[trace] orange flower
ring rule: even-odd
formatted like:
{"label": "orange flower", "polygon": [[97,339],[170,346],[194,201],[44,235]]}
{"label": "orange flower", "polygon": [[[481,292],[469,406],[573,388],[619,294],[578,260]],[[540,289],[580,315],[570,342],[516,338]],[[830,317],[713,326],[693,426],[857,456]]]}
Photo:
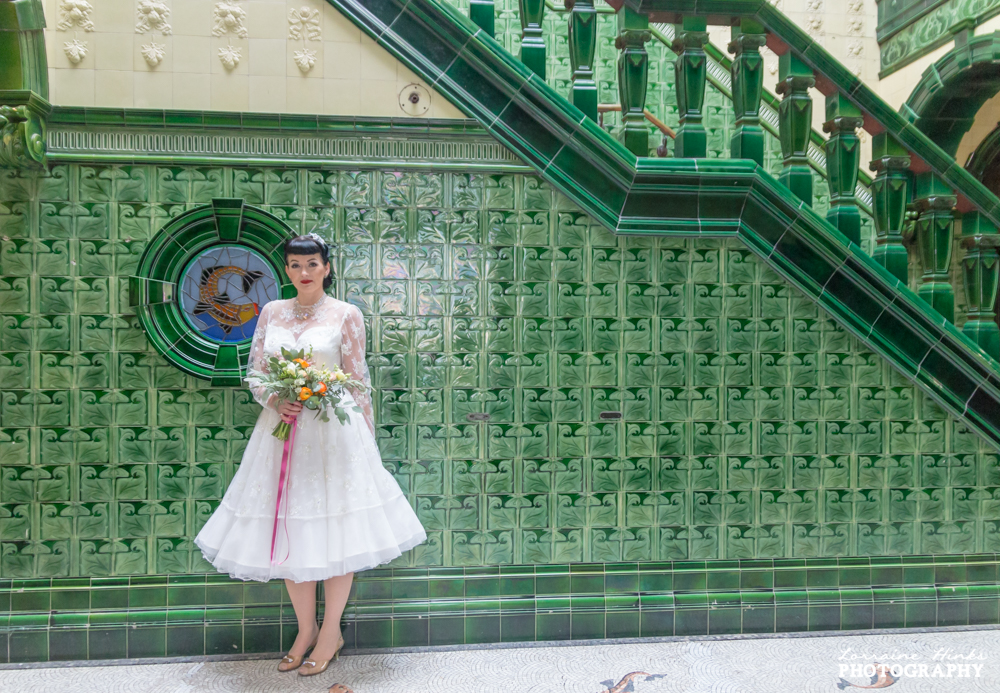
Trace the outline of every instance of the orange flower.
{"label": "orange flower", "polygon": [[293,359],[293,362],[300,364],[303,368],[307,368],[311,365],[305,360],[300,358],[296,358],[298,359]]}
{"label": "orange flower", "polygon": [[320,382],[318,386],[315,391],[314,391],[316,395],[321,395],[325,393],[327,389],[327,387],[324,382]]}
{"label": "orange flower", "polygon": [[306,387],[301,387],[299,394],[299,399],[304,401],[310,398],[313,393],[310,389]]}

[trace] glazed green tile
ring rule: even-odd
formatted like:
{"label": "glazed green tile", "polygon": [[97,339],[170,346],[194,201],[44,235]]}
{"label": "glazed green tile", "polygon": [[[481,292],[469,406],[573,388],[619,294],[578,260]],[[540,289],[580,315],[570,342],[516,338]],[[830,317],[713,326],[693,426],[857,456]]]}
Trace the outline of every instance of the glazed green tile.
{"label": "glazed green tile", "polygon": [[535,579],[533,575],[530,577],[500,577],[500,594],[505,596],[526,595],[531,595],[535,594]]}
{"label": "glazed green tile", "polygon": [[428,643],[431,645],[444,645],[465,644],[465,625],[464,618],[460,617],[431,617],[429,620],[428,631]]}
{"label": "glazed green tile", "polygon": [[705,571],[688,571],[680,570],[673,573],[673,589],[677,591],[689,591],[704,590],[707,588],[708,576]]}
{"label": "glazed green tile", "polygon": [[392,622],[392,646],[397,647],[424,646],[429,645],[428,626],[428,619],[424,618],[420,619],[412,618],[394,618]]}
{"label": "glazed green tile", "polygon": [[236,654],[242,651],[243,645],[243,625],[213,625],[209,623],[205,628],[205,654]]}
{"label": "glazed green tile", "polygon": [[[609,611],[605,617],[606,638],[628,638],[640,636],[640,610]],[[657,626],[654,615],[647,624],[652,631]],[[646,611],[645,614],[663,614],[667,611]],[[672,621],[668,630],[672,633]]]}
{"label": "glazed green tile", "polygon": [[196,626],[168,626],[166,630],[166,655],[171,657],[178,656],[200,656],[205,654],[205,625]]}
{"label": "glazed green tile", "polygon": [[11,632],[9,636],[9,662],[14,663],[37,661],[46,661],[49,657],[48,632]]}
{"label": "glazed green tile", "polygon": [[244,586],[244,603],[249,604],[276,604],[281,603],[283,585],[273,582],[272,583],[250,584],[249,583]]}
{"label": "glazed green tile", "polygon": [[204,585],[201,586],[177,587],[168,587],[167,592],[167,604],[171,607],[198,605],[204,605],[206,602],[206,589]]}
{"label": "glazed green tile", "polygon": [[[623,573],[609,573],[605,575],[605,589],[606,593],[626,593],[635,592],[639,590],[641,574],[621,572]],[[658,580],[651,581],[655,584]]]}
{"label": "glazed green tile", "polygon": [[161,607],[166,606],[167,598],[167,590],[164,588],[152,588],[136,587],[129,589],[129,608],[138,608]]}
{"label": "glazed green tile", "polygon": [[[277,624],[247,624],[243,628],[243,652],[277,652],[281,650],[281,626]],[[344,637],[345,647],[348,639]]]}
{"label": "glazed green tile", "polygon": [[547,613],[540,611],[536,614],[536,639],[540,641],[557,640],[565,640],[570,638],[571,634],[571,617],[570,613]]}
{"label": "glazed green tile", "polygon": [[741,569],[738,574],[739,586],[743,589],[748,589],[773,588],[773,572],[764,570],[753,570]]}
{"label": "glazed green tile", "polygon": [[838,603],[833,605],[808,606],[808,630],[813,631],[839,630],[841,627],[841,607]]}
{"label": "glazed green tile", "polygon": [[[667,571],[641,571],[638,575],[638,591],[646,592],[665,591],[671,590],[673,585],[673,574]],[[636,591],[635,580],[634,574],[629,581],[622,580],[622,587],[629,586],[628,591]],[[612,575],[605,575],[605,581],[606,585],[616,576]]]}
{"label": "glazed green tile", "polygon": [[240,584],[229,584],[215,585],[209,584],[206,588],[206,603],[210,605],[235,604],[239,604],[243,602],[244,594],[244,587]]}
{"label": "glazed green tile", "polygon": [[535,579],[536,594],[542,595],[549,594],[569,594],[571,591],[571,580],[569,575],[554,576],[538,574]]}
{"label": "glazed green tile", "polygon": [[530,642],[536,639],[535,627],[536,615],[533,613],[517,613],[515,614],[501,615],[500,620],[500,640],[503,642]]}
{"label": "glazed green tile", "polygon": [[145,627],[129,628],[127,632],[127,658],[158,657],[166,656],[166,627],[146,626]]}
{"label": "glazed green tile", "polygon": [[121,659],[128,657],[127,644],[127,630],[123,628],[92,628],[88,632],[88,659]]}
{"label": "glazed green tile", "polygon": [[575,612],[571,614],[571,638],[575,640],[580,639],[602,639],[606,637],[605,613],[602,611],[597,613],[579,612]]}
{"label": "glazed green tile", "polygon": [[80,660],[88,660],[88,631],[84,629],[59,629],[49,632],[49,659],[53,661]]}
{"label": "glazed green tile", "polygon": [[778,605],[775,609],[775,632],[800,632],[808,630],[808,619],[809,611],[808,607],[802,606],[789,606],[785,607]]}
{"label": "glazed green tile", "polygon": [[500,642],[500,615],[493,616],[466,616],[465,621],[465,635],[466,643],[491,643]]}
{"label": "glazed green tile", "polygon": [[876,602],[874,609],[874,628],[901,628],[906,626],[906,617],[905,606],[902,602],[892,603],[882,603]]}

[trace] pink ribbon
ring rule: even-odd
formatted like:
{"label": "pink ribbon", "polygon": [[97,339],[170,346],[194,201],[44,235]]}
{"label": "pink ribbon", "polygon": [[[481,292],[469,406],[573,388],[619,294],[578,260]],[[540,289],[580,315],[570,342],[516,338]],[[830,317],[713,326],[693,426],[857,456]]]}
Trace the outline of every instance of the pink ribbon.
{"label": "pink ribbon", "polygon": [[286,497],[284,524],[286,543],[286,556],[279,562],[275,564],[275,549],[279,518],[279,513],[283,496],[287,496],[287,482],[291,459],[291,453],[294,443],[297,419],[293,419],[289,438],[284,441],[274,519],[271,545],[270,560],[271,565],[281,565],[288,557],[290,549],[289,545],[289,537],[287,529],[287,516],[288,510]]}

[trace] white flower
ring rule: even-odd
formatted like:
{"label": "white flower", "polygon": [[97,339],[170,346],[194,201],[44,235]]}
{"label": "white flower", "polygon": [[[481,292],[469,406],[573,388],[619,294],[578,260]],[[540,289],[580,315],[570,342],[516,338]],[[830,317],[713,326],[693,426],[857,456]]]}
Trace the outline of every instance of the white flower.
{"label": "white flower", "polygon": [[305,385],[305,380],[302,378],[297,378],[294,382],[295,385],[300,387]]}
{"label": "white flower", "polygon": [[241,50],[238,48],[231,45],[226,46],[219,49],[219,57],[223,65],[229,70],[235,69],[239,62],[242,56]]}
{"label": "white flower", "polygon": [[88,51],[87,42],[82,42],[76,38],[71,42],[64,42],[64,51],[70,61],[74,64],[78,64],[86,55]]}
{"label": "white flower", "polygon": [[305,48],[294,52],[294,59],[301,72],[306,73],[314,66],[317,60],[317,53],[313,50]]}
{"label": "white flower", "polygon": [[148,44],[144,44],[142,47],[141,53],[146,62],[152,67],[154,67],[160,63],[165,56],[165,45],[151,42]]}

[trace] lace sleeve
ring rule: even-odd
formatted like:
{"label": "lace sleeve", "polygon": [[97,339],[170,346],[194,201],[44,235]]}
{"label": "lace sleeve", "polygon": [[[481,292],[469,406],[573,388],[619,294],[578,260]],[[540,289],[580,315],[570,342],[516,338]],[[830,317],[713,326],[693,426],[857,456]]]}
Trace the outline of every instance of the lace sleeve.
{"label": "lace sleeve", "polygon": [[258,319],[252,339],[247,368],[247,376],[245,380],[255,400],[265,408],[275,409],[274,403],[275,393],[267,394],[263,385],[254,377],[255,373],[268,373],[267,359],[264,348],[267,326],[270,316],[273,302],[269,302],[262,309]]}
{"label": "lace sleeve", "polygon": [[[345,373],[358,380],[363,381],[370,389],[371,381],[365,357],[366,347],[366,336],[363,316],[360,310],[352,304],[346,311],[341,330],[342,367]],[[365,420],[371,432],[375,433],[372,401],[369,391],[353,393],[358,404],[362,408]]]}

